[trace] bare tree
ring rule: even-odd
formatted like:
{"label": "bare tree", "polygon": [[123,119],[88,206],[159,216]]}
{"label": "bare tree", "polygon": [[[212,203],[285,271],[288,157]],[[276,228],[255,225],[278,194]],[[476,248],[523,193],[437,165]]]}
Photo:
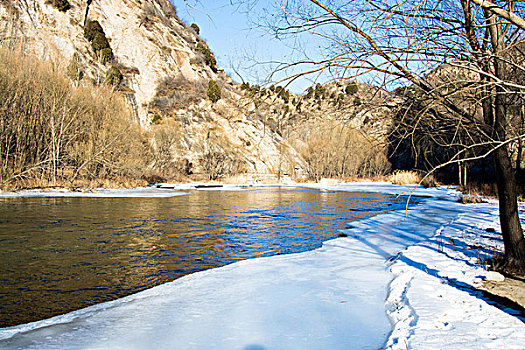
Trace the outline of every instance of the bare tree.
{"label": "bare tree", "polygon": [[279,7],[269,27],[277,37],[314,35],[323,48],[322,55],[305,55],[303,60],[283,64],[279,69],[304,68],[287,80],[291,81],[306,74],[323,72],[334,79],[364,79],[388,89],[404,87],[406,100],[418,103],[420,108],[410,121],[413,131],[426,125],[432,130],[432,142],[450,150],[449,158],[440,165],[463,162],[489,156],[493,159],[498,190],[501,226],[505,247],[505,256],[499,266],[503,271],[525,274],[525,242],[518,215],[516,166],[521,160],[521,145],[525,136],[519,123],[525,90],[521,77],[525,71],[524,47],[525,21],[523,17],[525,5],[522,1],[448,0],[433,1],[425,0],[356,0],[351,2],[338,0],[278,0]]}

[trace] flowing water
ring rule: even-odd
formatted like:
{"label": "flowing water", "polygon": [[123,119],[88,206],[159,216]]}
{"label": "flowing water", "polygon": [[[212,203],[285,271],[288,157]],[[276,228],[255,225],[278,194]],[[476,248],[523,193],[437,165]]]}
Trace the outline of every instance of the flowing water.
{"label": "flowing water", "polygon": [[34,321],[131,294],[194,272],[249,258],[306,251],[320,247],[323,241],[339,236],[337,230],[346,227],[346,223],[404,207],[406,199],[388,195],[299,189],[266,188],[235,191],[192,191],[185,195],[168,198],[30,198],[0,199],[0,327]]}

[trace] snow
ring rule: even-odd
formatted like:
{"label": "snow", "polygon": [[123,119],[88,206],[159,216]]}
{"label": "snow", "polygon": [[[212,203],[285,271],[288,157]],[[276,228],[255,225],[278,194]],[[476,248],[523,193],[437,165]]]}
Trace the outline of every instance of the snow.
{"label": "snow", "polygon": [[0,198],[36,197],[86,197],[109,198],[133,198],[137,197],[144,198],[164,198],[178,196],[187,194],[187,192],[181,192],[185,189],[191,189],[192,187],[177,189],[178,190],[165,189],[161,189],[154,187],[140,187],[142,188],[126,189],[96,189],[80,191],[71,191],[67,189],[39,190],[41,189],[33,190],[11,191],[0,192]]}
{"label": "snow", "polygon": [[456,219],[438,231],[437,235],[402,252],[402,257],[390,268],[394,276],[387,301],[387,311],[393,322],[393,331],[388,341],[389,349],[463,349],[470,348],[493,349],[525,349],[525,318],[517,311],[500,305],[496,307],[477,289],[486,278],[495,273],[485,270],[479,263],[480,259],[486,259],[492,256],[492,252],[503,250],[500,234],[486,232],[487,227],[499,229],[497,222],[498,208],[493,204],[466,205]]}
{"label": "snow", "polygon": [[[412,194],[427,197],[409,210],[391,212],[350,224],[353,228],[340,230],[348,236],[325,242],[321,248],[308,252],[247,260],[190,275],[127,297],[34,323],[0,329],[0,348],[5,349],[249,349],[368,349],[385,347],[391,349],[463,349],[468,348],[523,349],[525,342],[525,324],[517,311],[488,302],[476,288],[489,273],[478,263],[480,258],[491,256],[493,250],[502,250],[502,243],[498,233],[488,233],[485,228],[499,230],[497,207],[494,203],[463,205],[455,201],[459,194],[448,188],[423,189],[418,187]],[[322,188],[346,191],[382,192],[392,194],[409,194],[414,188],[387,184],[357,183]]]}

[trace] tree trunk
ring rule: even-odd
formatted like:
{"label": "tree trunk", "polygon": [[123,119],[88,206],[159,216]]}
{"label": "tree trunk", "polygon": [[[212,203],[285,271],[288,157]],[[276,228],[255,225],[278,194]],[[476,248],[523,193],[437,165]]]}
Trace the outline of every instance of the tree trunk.
{"label": "tree trunk", "polygon": [[463,162],[462,164],[463,170],[462,172],[463,176],[462,183],[464,187],[467,187],[468,183],[467,184],[468,172],[468,168],[466,162]]}
{"label": "tree trunk", "polygon": [[500,224],[504,242],[505,252],[504,261],[500,267],[505,271],[525,274],[525,241],[518,214],[517,195],[517,183],[514,169],[505,149],[500,147],[494,154],[494,161],[499,199]]}
{"label": "tree trunk", "polygon": [[[525,274],[525,242],[518,214],[517,193],[517,182],[516,173],[506,147],[498,147],[494,153],[494,162],[499,200],[500,221],[505,250],[504,260],[499,267],[504,271],[511,273]],[[501,58],[505,47],[504,36],[501,23],[494,14],[484,9],[490,35],[493,57],[492,63],[495,76],[499,79],[504,80],[506,74],[505,61]],[[484,105],[484,113],[492,110],[493,118],[484,118],[493,120],[493,139],[502,142],[507,140],[507,132],[510,128],[505,106],[505,90],[499,83],[494,89],[494,108]]]}
{"label": "tree trunk", "polygon": [[518,141],[518,147],[516,163],[516,168],[518,172],[521,170],[521,166],[523,155],[523,140],[520,138]]}
{"label": "tree trunk", "polygon": [[463,187],[463,181],[462,183],[463,178],[462,171],[462,163],[460,162],[458,162],[458,178],[459,186]]}
{"label": "tree trunk", "polygon": [[[517,153],[516,168],[518,173],[518,175],[522,168],[523,150],[523,145],[524,139],[521,137],[518,140],[518,149]],[[521,135],[525,132],[525,105],[521,105],[520,116],[520,126],[518,132]]]}

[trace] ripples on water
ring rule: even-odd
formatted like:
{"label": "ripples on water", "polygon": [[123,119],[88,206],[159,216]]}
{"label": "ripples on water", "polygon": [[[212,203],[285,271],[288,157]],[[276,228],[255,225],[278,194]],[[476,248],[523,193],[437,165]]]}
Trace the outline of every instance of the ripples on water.
{"label": "ripples on water", "polygon": [[240,191],[193,191],[187,195],[169,198],[21,198],[0,200],[0,327],[38,320],[104,301],[112,300],[177,278],[198,271],[249,258],[306,251],[320,247],[323,241],[337,237],[337,229],[344,228],[346,223],[404,207],[406,199],[387,195],[294,189],[249,189]]}

